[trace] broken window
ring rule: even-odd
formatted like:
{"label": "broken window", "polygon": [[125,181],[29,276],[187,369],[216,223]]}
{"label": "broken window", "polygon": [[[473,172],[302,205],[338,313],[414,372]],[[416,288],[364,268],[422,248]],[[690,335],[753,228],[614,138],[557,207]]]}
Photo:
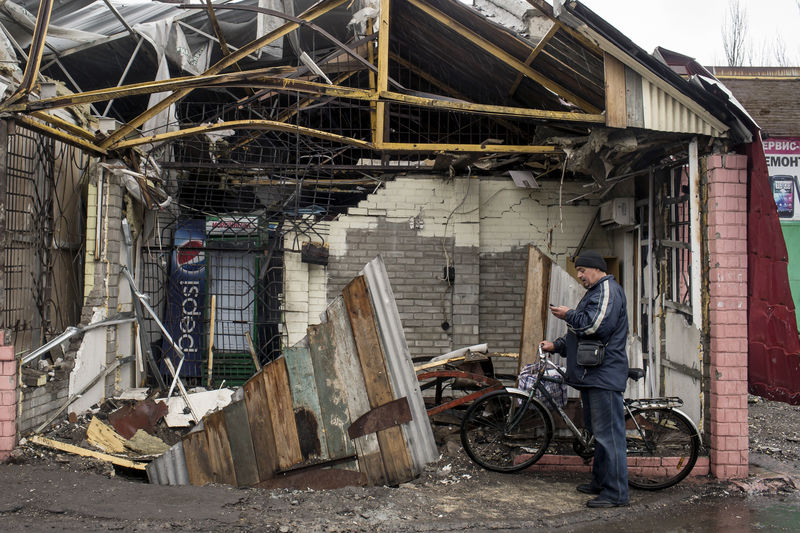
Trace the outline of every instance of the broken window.
{"label": "broken window", "polygon": [[666,279],[665,304],[673,308],[691,315],[691,258],[689,184],[689,168],[687,164],[670,169],[666,186],[664,205],[666,220],[666,238],[661,240],[661,245],[665,247]]}

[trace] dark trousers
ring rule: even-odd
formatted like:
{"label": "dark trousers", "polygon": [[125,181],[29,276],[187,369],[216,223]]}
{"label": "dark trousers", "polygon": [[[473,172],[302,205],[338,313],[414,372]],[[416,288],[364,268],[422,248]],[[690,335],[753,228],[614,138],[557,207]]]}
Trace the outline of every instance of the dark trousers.
{"label": "dark trousers", "polygon": [[596,443],[592,468],[592,485],[602,488],[599,498],[616,503],[627,503],[629,499],[626,446],[623,396],[621,392],[595,388],[581,389],[585,427],[594,434]]}

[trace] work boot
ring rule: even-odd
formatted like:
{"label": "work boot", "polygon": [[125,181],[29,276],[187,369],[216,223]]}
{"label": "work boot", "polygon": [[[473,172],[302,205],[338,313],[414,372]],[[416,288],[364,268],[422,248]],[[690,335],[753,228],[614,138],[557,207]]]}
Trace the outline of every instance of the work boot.
{"label": "work boot", "polygon": [[614,507],[627,506],[629,502],[622,502],[618,503],[599,497],[591,500],[587,501],[586,506],[590,508],[609,508]]}
{"label": "work boot", "polygon": [[596,495],[601,493],[602,489],[597,487],[590,483],[581,484],[576,487],[577,491],[584,494],[589,494]]}

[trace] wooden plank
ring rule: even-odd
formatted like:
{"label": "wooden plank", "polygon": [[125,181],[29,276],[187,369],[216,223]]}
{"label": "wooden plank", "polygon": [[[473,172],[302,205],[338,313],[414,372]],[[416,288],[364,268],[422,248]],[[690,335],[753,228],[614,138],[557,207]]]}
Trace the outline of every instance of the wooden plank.
{"label": "wooden plank", "polygon": [[235,472],[223,410],[218,410],[204,417],[205,428],[208,442],[208,455],[214,481],[218,483],[237,486],[237,482]]}
{"label": "wooden plank", "polygon": [[256,460],[259,481],[273,477],[278,469],[277,451],[267,395],[265,372],[261,371],[250,378],[244,385],[244,394],[251,437]]}
{"label": "wooden plank", "polygon": [[[364,276],[360,276],[353,279],[343,290],[343,297],[350,322],[370,404],[374,408],[389,402],[394,399],[385,364],[384,356]],[[409,451],[399,427],[393,427],[378,432],[377,435],[388,483],[400,483],[414,478]]]}
{"label": "wooden plank", "polygon": [[302,461],[302,456],[297,429],[295,422],[291,396],[285,359],[280,357],[265,367],[265,375],[267,387],[267,393],[269,400],[269,414],[272,421],[279,468],[286,469]]}
{"label": "wooden plank", "polygon": [[[549,284],[551,265],[551,260],[532,245],[529,245],[526,265],[525,292],[523,307],[522,329],[517,373],[519,373],[525,365],[534,362],[539,342],[545,339],[545,334],[547,321]],[[551,302],[557,305],[569,305],[564,302]]]}
{"label": "wooden plank", "polygon": [[[345,391],[345,386],[338,373],[334,364],[332,339],[333,333],[333,327],[330,322],[308,327],[307,332],[311,357],[322,416],[328,451],[328,458],[333,459],[353,455],[355,450],[347,432],[350,421],[347,409],[347,395]],[[350,465],[351,468],[357,468],[357,465]]]}
{"label": "wooden plank", "polygon": [[107,454],[79,447],[71,444],[65,443],[36,435],[34,435],[28,439],[35,444],[83,456],[91,457],[117,465],[125,467],[144,471],[146,468],[146,463],[137,462]]}
{"label": "wooden plank", "polygon": [[199,430],[187,434],[183,436],[182,441],[184,449],[185,460],[190,482],[193,485],[201,486],[213,482],[212,470],[208,456],[208,442],[206,434],[204,430]]}
{"label": "wooden plank", "polygon": [[604,52],[605,90],[606,118],[606,126],[613,127],[623,128],[627,126],[625,80],[625,69],[623,64],[614,57]]}
{"label": "wooden plank", "polygon": [[243,487],[251,486],[259,482],[259,473],[250,428],[245,401],[236,401],[223,408],[228,435],[230,449],[238,487]]}
{"label": "wooden plank", "polygon": [[642,80],[641,76],[628,67],[625,67],[626,108],[627,122],[627,126],[634,127],[644,128],[644,112],[643,103]]}
{"label": "wooden plank", "polygon": [[301,453],[303,461],[325,459],[329,457],[325,431],[322,421],[323,416],[320,407],[315,377],[309,347],[296,346],[285,350],[284,353],[291,392],[293,410],[300,444]]}
{"label": "wooden plank", "polygon": [[[332,342],[334,363],[341,378],[346,383],[347,405],[350,420],[356,420],[371,409],[352,331],[342,297],[337,297],[329,306],[327,312],[328,321],[332,326]],[[383,485],[386,481],[386,473],[384,468],[377,437],[374,433],[357,438],[353,440],[358,456],[359,468],[366,476],[369,485]]]}

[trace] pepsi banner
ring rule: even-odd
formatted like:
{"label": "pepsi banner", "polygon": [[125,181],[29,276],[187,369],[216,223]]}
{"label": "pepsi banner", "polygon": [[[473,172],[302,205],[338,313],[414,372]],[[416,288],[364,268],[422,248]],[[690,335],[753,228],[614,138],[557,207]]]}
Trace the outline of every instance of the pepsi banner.
{"label": "pepsi banner", "polygon": [[[204,219],[179,222],[174,237],[174,246],[171,256],[167,290],[166,309],[164,324],[170,335],[184,353],[185,359],[180,373],[182,377],[202,377],[203,341],[205,337],[203,314],[206,289],[206,260],[205,255],[206,223]],[[162,348],[163,357],[169,357],[177,369],[180,357],[168,340],[164,338]],[[162,373],[169,375],[166,365],[162,361],[161,366]]]}

